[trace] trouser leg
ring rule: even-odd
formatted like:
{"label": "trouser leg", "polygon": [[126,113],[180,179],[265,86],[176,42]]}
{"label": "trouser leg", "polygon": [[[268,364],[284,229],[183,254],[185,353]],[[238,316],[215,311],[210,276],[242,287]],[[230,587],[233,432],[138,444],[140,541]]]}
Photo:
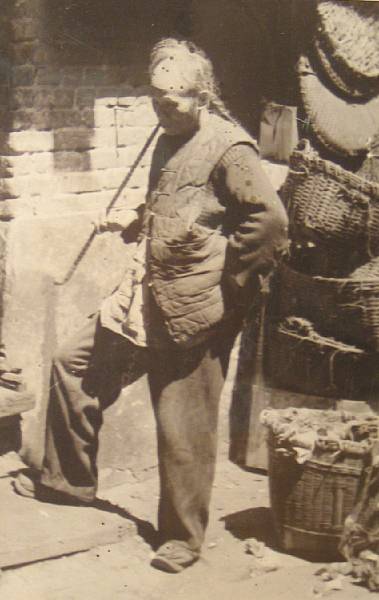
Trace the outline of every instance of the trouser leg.
{"label": "trouser leg", "polygon": [[67,343],[58,350],[52,364],[50,393],[47,417],[45,454],[41,478],[42,484],[88,501],[95,497],[97,486],[97,474],[96,459],[98,447],[98,435],[102,422],[102,411],[118,397],[123,381],[123,371],[131,368],[131,361],[136,358],[134,348],[123,338],[100,326],[98,316],[87,319],[83,328],[76,333]]}
{"label": "trouser leg", "polygon": [[158,524],[162,542],[175,539],[185,541],[192,550],[200,550],[208,520],[209,506],[215,469],[217,446],[217,428],[219,400],[226,374],[230,352],[235,336],[235,331],[225,331],[206,344],[192,349],[181,350],[176,346],[168,351],[150,353],[149,380],[157,424],[159,465],[161,485]]}

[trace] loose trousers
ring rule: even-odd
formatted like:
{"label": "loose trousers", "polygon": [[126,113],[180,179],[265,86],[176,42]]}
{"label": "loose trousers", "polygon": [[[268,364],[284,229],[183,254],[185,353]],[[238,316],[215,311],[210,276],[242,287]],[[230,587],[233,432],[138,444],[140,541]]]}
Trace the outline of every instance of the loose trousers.
{"label": "loose trousers", "polygon": [[101,326],[99,316],[95,315],[87,319],[84,327],[58,351],[53,361],[47,421],[45,454],[41,478],[43,484],[57,490],[65,492],[87,501],[95,498],[97,486],[96,457],[103,410],[117,399],[124,384],[147,372],[157,429],[160,488],[158,527],[162,542],[175,539],[184,541],[194,550],[200,550],[208,520],[208,513],[216,459],[218,408],[220,395],[227,371],[230,353],[238,328],[235,324],[223,325],[208,341],[189,349],[183,349],[164,338],[160,347],[139,348],[123,337]]}

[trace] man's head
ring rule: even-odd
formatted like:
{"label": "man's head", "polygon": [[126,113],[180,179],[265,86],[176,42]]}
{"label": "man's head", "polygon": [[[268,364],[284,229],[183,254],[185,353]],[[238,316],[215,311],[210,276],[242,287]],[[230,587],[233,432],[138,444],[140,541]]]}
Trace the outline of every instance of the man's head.
{"label": "man's head", "polygon": [[150,72],[151,92],[153,105],[161,125],[169,135],[181,135],[190,134],[199,128],[201,111],[207,108],[211,97],[215,92],[215,85],[211,63],[200,50],[190,43],[186,42],[180,42],[174,39],[160,41],[154,48],[151,55]]}

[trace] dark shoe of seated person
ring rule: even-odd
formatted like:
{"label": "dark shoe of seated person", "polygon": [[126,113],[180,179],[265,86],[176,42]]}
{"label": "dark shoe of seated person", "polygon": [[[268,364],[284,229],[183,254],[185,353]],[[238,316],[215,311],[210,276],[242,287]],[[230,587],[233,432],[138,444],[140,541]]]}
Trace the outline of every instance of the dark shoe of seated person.
{"label": "dark shoe of seated person", "polygon": [[25,470],[18,473],[17,477],[12,482],[13,488],[17,494],[26,498],[30,498],[38,500],[42,502],[75,506],[88,506],[94,502],[88,499],[88,501],[54,489],[44,485],[40,481],[40,476],[37,472],[30,470]]}
{"label": "dark shoe of seated person", "polygon": [[185,542],[177,540],[171,540],[159,547],[151,562],[151,566],[168,573],[179,573],[197,561],[200,557],[200,553],[189,548]]}

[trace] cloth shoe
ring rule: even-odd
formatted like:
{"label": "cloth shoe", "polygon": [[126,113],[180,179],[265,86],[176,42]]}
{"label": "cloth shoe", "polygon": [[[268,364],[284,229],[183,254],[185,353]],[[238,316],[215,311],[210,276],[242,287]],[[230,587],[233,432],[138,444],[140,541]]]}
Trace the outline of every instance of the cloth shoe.
{"label": "cloth shoe", "polygon": [[150,564],[155,568],[170,573],[178,573],[190,566],[199,559],[200,553],[189,548],[185,542],[176,540],[171,540],[160,546]]}

